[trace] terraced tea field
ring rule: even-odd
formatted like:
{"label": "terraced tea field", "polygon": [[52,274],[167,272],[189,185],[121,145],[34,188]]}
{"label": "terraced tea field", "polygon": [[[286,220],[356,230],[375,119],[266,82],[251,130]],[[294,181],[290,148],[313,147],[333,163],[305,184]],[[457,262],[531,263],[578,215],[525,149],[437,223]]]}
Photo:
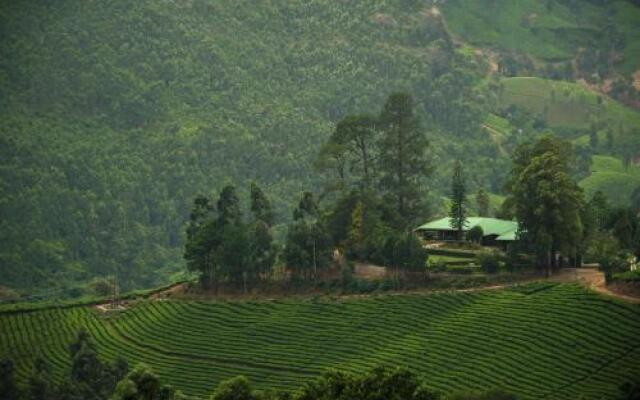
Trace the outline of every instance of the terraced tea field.
{"label": "terraced tea field", "polygon": [[526,399],[574,399],[580,394],[589,399],[608,397],[624,379],[640,374],[640,307],[622,303],[598,295],[574,284],[546,285],[539,284],[518,289],[425,295],[392,295],[334,300],[286,300],[251,302],[206,302],[166,301],[144,302],[115,316],[105,316],[93,308],[79,307],[0,315],[0,356],[12,356],[18,363],[19,377],[25,377],[35,356],[40,353],[52,363],[56,374],[61,375],[68,365],[67,348],[78,328],[85,326],[94,337],[101,354],[110,359],[122,354],[133,363],[142,361],[152,366],[165,380],[192,395],[208,395],[220,380],[240,374],[249,377],[257,388],[276,387],[290,390],[332,366],[351,371],[362,371],[381,364],[406,365],[420,373],[429,385],[442,392],[464,389],[506,388]]}

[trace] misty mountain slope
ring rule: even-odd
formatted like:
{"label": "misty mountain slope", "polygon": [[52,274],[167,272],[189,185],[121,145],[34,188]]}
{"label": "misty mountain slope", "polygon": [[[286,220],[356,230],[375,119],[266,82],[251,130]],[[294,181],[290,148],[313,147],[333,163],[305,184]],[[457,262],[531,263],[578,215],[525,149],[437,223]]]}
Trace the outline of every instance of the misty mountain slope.
{"label": "misty mountain slope", "polygon": [[[498,144],[480,125],[489,112],[500,113],[502,108],[489,60],[457,34],[461,19],[453,1],[438,10],[420,1],[333,2],[328,0],[276,2],[155,1],[145,0],[126,4],[115,1],[4,2],[0,8],[0,244],[1,285],[16,287],[60,286],[118,272],[125,288],[154,285],[182,268],[181,253],[184,225],[194,194],[217,192],[225,183],[235,183],[243,196],[251,180],[257,180],[276,204],[279,222],[289,218],[291,205],[303,189],[321,190],[322,176],[312,168],[318,150],[340,118],[349,113],[378,112],[387,95],[398,90],[414,94],[437,168],[430,189],[436,197],[447,193],[451,159],[460,158],[469,166],[471,187],[500,192],[511,148],[525,137]],[[497,50],[509,47],[496,35],[477,43]],[[555,12],[566,15],[563,1]]]}

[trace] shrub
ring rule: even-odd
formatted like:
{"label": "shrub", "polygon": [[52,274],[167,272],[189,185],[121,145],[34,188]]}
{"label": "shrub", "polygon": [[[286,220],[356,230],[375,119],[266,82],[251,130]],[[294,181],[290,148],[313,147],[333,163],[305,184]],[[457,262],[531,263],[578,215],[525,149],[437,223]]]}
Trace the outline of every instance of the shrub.
{"label": "shrub", "polygon": [[621,252],[616,254],[603,255],[599,260],[600,268],[603,272],[605,277],[605,282],[608,283],[612,280],[615,273],[629,271],[629,258],[627,254]]}
{"label": "shrub", "polygon": [[428,259],[426,263],[428,271],[433,272],[443,272],[447,271],[447,264],[443,261],[440,260],[433,262],[429,260]]}
{"label": "shrub", "polygon": [[237,376],[237,377],[221,382],[217,387],[211,397],[212,400],[253,400],[256,398],[253,393],[251,387],[247,378],[243,376]]}
{"label": "shrub", "polygon": [[451,400],[515,400],[518,398],[516,396],[510,393],[499,390],[493,390],[486,392],[464,393],[455,394],[448,397]]}
{"label": "shrub", "polygon": [[91,291],[95,294],[99,296],[107,296],[113,293],[114,288],[113,283],[111,280],[104,278],[97,277],[92,280],[89,284]]}
{"label": "shrub", "polygon": [[484,235],[484,233],[481,227],[479,226],[474,226],[468,231],[467,235],[467,239],[475,243],[479,243],[481,242]]}
{"label": "shrub", "polygon": [[499,271],[500,265],[504,263],[504,255],[500,252],[496,250],[487,250],[477,254],[476,258],[478,261],[483,272],[489,274],[493,274]]}
{"label": "shrub", "polygon": [[472,264],[462,265],[451,265],[447,267],[447,271],[452,273],[459,274],[472,274],[478,267],[474,264],[470,263]]}
{"label": "shrub", "polygon": [[387,236],[384,246],[384,258],[388,261],[387,265],[403,270],[412,271],[423,271],[428,255],[427,251],[423,248],[422,243],[418,237],[413,232],[408,232],[400,234]]}
{"label": "shrub", "polygon": [[635,270],[633,271],[629,271],[618,273],[613,274],[613,279],[618,280],[630,282],[632,281],[635,282],[640,282],[640,270]]}

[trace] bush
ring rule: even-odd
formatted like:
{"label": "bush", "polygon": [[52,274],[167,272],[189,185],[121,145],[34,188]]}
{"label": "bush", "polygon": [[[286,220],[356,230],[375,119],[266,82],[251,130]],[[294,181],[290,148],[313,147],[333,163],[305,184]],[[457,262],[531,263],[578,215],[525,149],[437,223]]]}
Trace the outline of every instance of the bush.
{"label": "bush", "polygon": [[483,272],[488,274],[492,274],[497,273],[501,265],[504,264],[504,255],[500,252],[496,250],[487,250],[477,254],[476,258],[478,261]]}
{"label": "bush", "polygon": [[629,271],[629,257],[627,253],[620,252],[620,253],[613,255],[602,256],[599,260],[600,268],[603,272],[605,277],[605,282],[608,283],[612,281],[614,274],[622,272],[623,273]]}
{"label": "bush", "polygon": [[452,273],[465,275],[467,274],[471,274],[477,270],[478,268],[475,264],[471,263],[472,264],[462,265],[451,265],[447,267],[447,271]]}
{"label": "bush", "polygon": [[105,278],[101,278],[97,277],[92,280],[89,284],[91,291],[95,294],[103,297],[112,294],[114,290],[114,286],[111,280]]}
{"label": "bush", "polygon": [[510,393],[499,390],[492,390],[487,392],[464,393],[460,393],[452,395],[448,398],[451,400],[515,400],[518,398],[516,396]]}
{"label": "bush", "polygon": [[358,278],[352,280],[348,286],[348,291],[351,293],[364,294],[368,294],[373,292],[377,290],[379,286],[377,282],[364,279],[356,279]]}
{"label": "bush", "polygon": [[467,239],[475,243],[479,243],[481,242],[484,235],[484,233],[481,227],[477,225],[476,225],[469,230],[467,234]]}
{"label": "bush", "polygon": [[429,260],[427,260],[426,265],[429,272],[443,272],[447,271],[447,265],[445,262],[440,260],[438,261],[433,262]]}
{"label": "bush", "polygon": [[634,269],[636,270],[631,270],[623,272],[621,272],[613,274],[613,279],[618,280],[630,282],[640,282],[640,269]]}

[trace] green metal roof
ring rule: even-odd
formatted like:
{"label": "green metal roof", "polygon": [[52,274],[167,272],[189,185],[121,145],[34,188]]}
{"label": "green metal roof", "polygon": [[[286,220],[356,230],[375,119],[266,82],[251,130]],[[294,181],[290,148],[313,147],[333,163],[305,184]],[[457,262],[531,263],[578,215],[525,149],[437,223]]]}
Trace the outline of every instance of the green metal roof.
{"label": "green metal roof", "polygon": [[[514,221],[504,220],[495,218],[479,217],[468,217],[466,225],[463,231],[467,231],[476,226],[480,226],[482,228],[484,236],[491,235],[497,235],[499,240],[515,240],[515,233],[518,227],[518,223]],[[422,225],[414,230],[441,230],[452,231],[455,229],[450,226],[450,217],[446,217]],[[499,239],[504,235],[505,239]]]}
{"label": "green metal roof", "polygon": [[498,241],[513,241],[517,240],[516,235],[517,230],[512,230],[514,231],[507,232],[499,236],[494,240]]}

